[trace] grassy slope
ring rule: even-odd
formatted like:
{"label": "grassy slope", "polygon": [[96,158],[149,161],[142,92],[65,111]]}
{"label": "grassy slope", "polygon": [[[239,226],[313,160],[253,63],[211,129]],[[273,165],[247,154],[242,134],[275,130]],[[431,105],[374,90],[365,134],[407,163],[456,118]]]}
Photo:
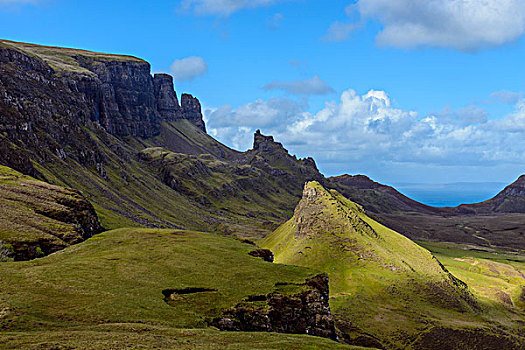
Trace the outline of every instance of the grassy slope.
{"label": "grassy slope", "polygon": [[[316,272],[305,268],[271,264],[247,255],[254,247],[224,236],[186,231],[150,229],[120,229],[99,234],[87,241],[46,257],[28,262],[0,264],[0,343],[12,348],[49,348],[53,344],[85,348],[106,348],[111,345],[115,348],[140,347],[182,348],[207,347],[246,349],[253,348],[294,348],[298,344],[303,348],[341,348],[337,344],[327,340],[301,336],[266,334],[222,333],[206,327],[205,318],[220,315],[221,309],[233,306],[247,296],[268,293],[278,289],[276,282],[303,282],[307,278],[314,276]],[[203,287],[219,290],[212,292],[183,295],[167,304],[162,293],[163,289]]]}
{"label": "grassy slope", "polygon": [[95,74],[80,66],[73,56],[82,56],[92,58],[96,58],[97,60],[114,61],[114,60],[136,62],[146,63],[141,59],[130,56],[101,53],[69,48],[56,47],[36,45],[28,43],[17,42],[6,40],[0,40],[0,45],[11,47],[23,52],[28,55],[44,61],[51,66],[54,70],[59,72],[61,71],[72,72],[89,75]]}
{"label": "grassy slope", "polygon": [[138,144],[139,140],[134,140],[129,144],[104,132],[98,134],[86,128],[90,135],[104,154],[107,161],[104,166],[105,176],[101,175],[95,167],[87,168],[71,160],[64,161],[53,155],[55,159],[53,163],[35,164],[35,168],[44,175],[45,180],[52,183],[66,185],[80,190],[88,196],[97,211],[102,225],[108,229],[123,227],[157,226],[162,227],[183,227],[187,229],[211,229],[216,219],[211,218],[204,208],[198,206],[183,195],[174,191],[164,184],[158,176],[137,159],[137,154],[145,145]]}
{"label": "grassy slope", "polygon": [[[311,234],[305,237],[297,236],[298,224],[294,217],[259,244],[271,250],[276,254],[276,262],[310,267],[330,273],[331,305],[339,327],[357,340],[359,334],[367,333],[388,348],[404,348],[417,339],[418,335],[434,327],[461,328],[487,327],[486,318],[493,318],[503,327],[516,331],[520,327],[516,320],[523,319],[506,312],[492,311],[484,316],[473,311],[464,301],[461,285],[451,288],[453,281],[428,251],[406,238],[368,218],[360,208],[334,191],[327,192],[319,184],[310,183],[322,196],[321,202],[325,209],[313,214],[317,216],[315,224],[309,227]],[[362,221],[367,223],[378,236],[364,233]],[[296,210],[296,217],[302,214]],[[485,307],[493,310],[490,305]]]}
{"label": "grassy slope", "polygon": [[480,298],[496,307],[509,309],[515,312],[525,314],[525,255],[518,254],[501,251],[486,251],[472,250],[464,245],[450,243],[428,242],[417,242],[421,245],[430,250],[447,268],[453,274],[467,283],[473,292]]}
{"label": "grassy slope", "polygon": [[48,184],[24,175],[7,167],[0,166],[0,241],[12,245],[15,250],[25,250],[38,247],[42,254],[69,246],[70,244],[77,243],[83,240],[74,224],[60,221],[51,217],[47,213],[62,214],[66,215],[72,211],[64,205],[64,201],[72,202],[84,200],[77,193],[65,188]]}

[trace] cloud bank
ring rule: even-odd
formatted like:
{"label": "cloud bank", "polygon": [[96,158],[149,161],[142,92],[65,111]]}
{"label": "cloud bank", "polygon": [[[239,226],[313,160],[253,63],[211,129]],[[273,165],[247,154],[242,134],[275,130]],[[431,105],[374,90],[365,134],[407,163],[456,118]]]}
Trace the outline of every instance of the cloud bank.
{"label": "cloud bank", "polygon": [[205,61],[200,57],[187,57],[187,58],[176,60],[171,65],[170,69],[175,81],[189,81],[201,76],[207,72],[208,67]]}
{"label": "cloud bank", "polygon": [[[370,0],[359,0],[356,4],[348,6],[345,10],[347,14],[358,13],[362,21],[378,20],[382,27],[375,40],[378,45],[402,48],[434,47],[449,48],[464,51],[473,51],[502,45],[516,40],[525,33],[525,2],[520,0]],[[350,32],[343,24],[334,23],[328,32],[327,36],[339,41],[346,39]]]}
{"label": "cloud bank", "polygon": [[252,134],[258,127],[265,133],[273,135],[293,151],[303,156],[313,155],[320,164],[343,173],[358,166],[359,171],[388,165],[398,169],[405,167],[446,167],[452,165],[462,167],[484,167],[505,164],[525,164],[525,99],[519,98],[512,113],[499,119],[489,119],[486,111],[476,105],[455,110],[448,107],[437,112],[422,116],[413,111],[396,108],[386,92],[373,90],[361,96],[352,89],[344,91],[337,102],[327,102],[324,108],[314,113],[308,112],[309,106],[285,98],[256,101],[236,108],[225,106],[206,113],[210,132],[221,140],[239,149],[251,148]]}

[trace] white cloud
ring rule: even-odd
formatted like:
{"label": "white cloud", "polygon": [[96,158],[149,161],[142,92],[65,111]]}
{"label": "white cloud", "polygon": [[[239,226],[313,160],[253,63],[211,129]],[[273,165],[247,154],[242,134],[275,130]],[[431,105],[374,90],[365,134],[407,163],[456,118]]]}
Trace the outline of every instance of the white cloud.
{"label": "white cloud", "polygon": [[300,81],[286,82],[274,81],[271,83],[264,86],[264,90],[280,90],[288,92],[293,94],[304,95],[323,95],[335,92],[333,88],[326,82],[319,78],[316,74],[313,78]]}
{"label": "white cloud", "polygon": [[324,108],[314,113],[308,111],[309,107],[284,98],[265,101],[260,100],[235,108],[228,106],[220,108],[208,116],[208,124],[214,135],[224,142],[240,149],[250,148],[254,130],[261,129],[264,133],[273,135],[294,153],[304,156],[314,156],[321,168],[331,173],[362,172],[372,169],[388,174],[403,169],[414,169],[419,167],[419,174],[432,175],[436,168],[449,169],[452,165],[459,169],[485,169],[489,166],[521,168],[525,161],[525,145],[522,141],[525,137],[525,99],[520,99],[511,114],[498,119],[489,119],[487,111],[477,106],[469,106],[455,110],[447,107],[438,112],[422,116],[415,112],[394,107],[386,91],[373,91],[361,95],[350,89],[342,93],[339,101],[326,103]]}
{"label": "white cloud", "polygon": [[201,76],[207,72],[208,67],[205,61],[200,57],[187,57],[187,58],[176,60],[171,65],[170,69],[174,77],[174,81],[186,81],[195,79],[197,77]]}
{"label": "white cloud", "polygon": [[215,15],[228,16],[235,12],[239,11],[246,8],[253,8],[271,5],[279,1],[280,0],[181,0],[181,9],[185,11],[191,11],[196,14],[201,15]]}
{"label": "white cloud", "polygon": [[[516,40],[525,33],[525,1],[520,0],[372,0],[359,0],[357,4],[347,7],[345,13],[350,14],[357,12],[363,21],[372,20],[378,20],[383,27],[375,39],[380,46],[389,46],[402,48],[433,47],[451,48],[463,51],[474,51],[486,48],[498,46]],[[344,40],[350,32],[340,31],[339,40]]]}

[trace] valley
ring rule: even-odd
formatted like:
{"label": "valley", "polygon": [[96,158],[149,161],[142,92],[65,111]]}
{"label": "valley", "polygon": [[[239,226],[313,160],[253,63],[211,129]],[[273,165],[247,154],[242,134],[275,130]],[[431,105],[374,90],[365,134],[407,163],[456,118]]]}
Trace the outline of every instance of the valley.
{"label": "valley", "polygon": [[252,149],[242,152],[230,148],[208,135],[199,100],[188,94],[177,95],[171,75],[151,73],[150,64],[139,58],[0,40],[0,347],[34,349],[74,348],[85,349],[171,348],[270,349],[522,349],[525,345],[525,196],[522,177],[492,199],[477,204],[446,208],[428,207],[362,175],[323,176],[313,158],[297,158],[271,136],[255,129]]}

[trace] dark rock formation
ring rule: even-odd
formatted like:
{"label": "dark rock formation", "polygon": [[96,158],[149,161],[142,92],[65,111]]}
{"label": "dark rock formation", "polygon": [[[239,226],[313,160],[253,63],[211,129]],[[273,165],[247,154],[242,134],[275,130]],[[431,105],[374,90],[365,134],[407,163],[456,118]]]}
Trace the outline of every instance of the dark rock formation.
{"label": "dark rock formation", "polygon": [[183,94],[181,98],[181,103],[182,113],[183,119],[187,119],[189,121],[204,132],[206,132],[205,124],[204,123],[201,109],[201,105],[198,99],[189,94]]}
{"label": "dark rock formation", "polygon": [[266,170],[270,175],[296,185],[298,194],[302,193],[302,186],[305,181],[315,180],[324,183],[324,177],[320,174],[315,162],[312,158],[300,159],[292,155],[285,149],[281,143],[275,141],[273,137],[263,135],[260,130],[257,130],[254,135],[253,149],[247,152],[244,160],[254,166]]}
{"label": "dark rock formation", "polygon": [[76,74],[66,75],[65,79],[74,92],[82,93],[86,98],[90,107],[92,120],[98,122],[111,134],[118,136],[135,136],[147,138],[158,134],[160,118],[156,106],[156,100],[153,87],[153,79],[150,73],[150,65],[143,61],[123,61],[119,60],[107,61],[102,61],[81,56],[75,57],[80,65],[95,74],[90,76],[80,76]]}
{"label": "dark rock formation", "polygon": [[279,142],[275,142],[273,136],[266,136],[262,134],[260,130],[256,130],[254,137],[253,150],[255,151],[266,152],[270,152],[274,150],[280,150],[284,149],[283,145]]}
{"label": "dark rock formation", "polygon": [[263,259],[265,261],[273,263],[274,261],[274,255],[270,250],[266,249],[257,249],[255,250],[250,252],[249,255],[251,255],[251,256]]}
{"label": "dark rock formation", "polygon": [[[327,275],[323,274],[308,280],[302,285],[304,289],[297,294],[287,295],[279,293],[273,293],[266,295],[248,297],[245,302],[239,304],[235,307],[224,312],[223,316],[214,320],[212,324],[222,330],[233,331],[249,331],[306,334],[328,338],[336,340],[337,338],[333,317],[330,312],[329,301],[329,287]],[[265,306],[261,306],[261,302],[265,302]]]}
{"label": "dark rock formation", "polygon": [[182,111],[180,106],[178,100],[176,93],[174,89],[173,80],[172,76],[165,74],[155,74],[154,79],[154,83],[155,95],[157,103],[157,107],[158,111],[163,119],[169,121],[182,119]]}

